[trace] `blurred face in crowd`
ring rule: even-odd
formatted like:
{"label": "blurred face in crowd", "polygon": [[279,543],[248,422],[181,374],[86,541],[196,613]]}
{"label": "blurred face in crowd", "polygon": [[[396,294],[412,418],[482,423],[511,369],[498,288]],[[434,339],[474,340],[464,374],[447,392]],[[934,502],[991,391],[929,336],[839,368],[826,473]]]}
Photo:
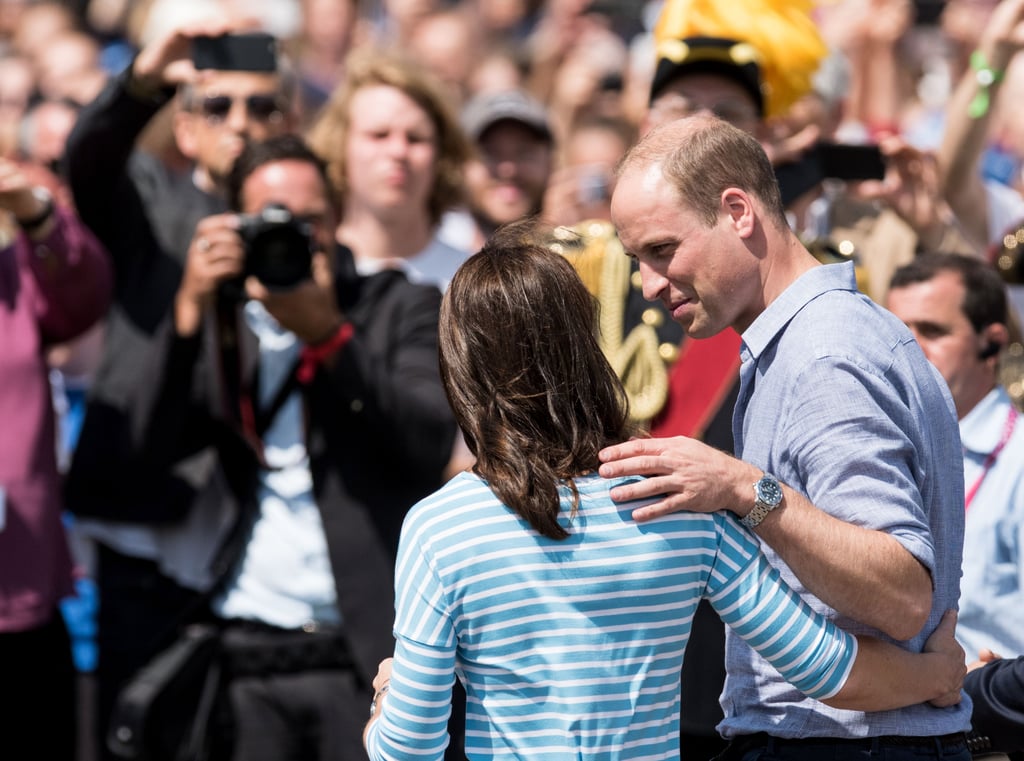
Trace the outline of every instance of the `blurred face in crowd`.
{"label": "blurred face in crowd", "polygon": [[610,219],[610,200],[615,181],[615,168],[631,145],[623,135],[612,129],[596,125],[585,125],[573,131],[565,142],[564,155],[564,167],[574,169],[577,180],[577,201],[581,219]]}
{"label": "blurred face in crowd", "polygon": [[328,252],[332,250],[335,221],[326,187],[318,169],[308,162],[299,160],[281,160],[267,163],[259,167],[246,178],[242,186],[241,197],[241,211],[250,214],[258,213],[269,205],[278,204],[290,210],[292,214],[310,224],[319,251]]}
{"label": "blurred face in crowd", "polygon": [[643,125],[644,133],[664,123],[703,112],[712,114],[740,129],[757,136],[760,120],[755,102],[743,87],[728,77],[699,73],[688,73],[669,82],[652,102]]}
{"label": "blurred face in crowd", "polygon": [[397,88],[386,85],[370,85],[354,93],[349,110],[350,121],[346,151],[346,204],[368,207],[373,214],[381,219],[394,218],[410,209],[421,213],[428,208],[429,198],[434,186],[438,156],[438,130],[427,111],[408,95]]}
{"label": "blurred face in crowd", "polygon": [[27,158],[56,170],[56,164],[63,155],[67,138],[78,117],[78,111],[70,105],[60,101],[44,101],[32,109],[29,116],[31,129],[29,139],[24,147]]}
{"label": "blurred face in crowd", "polygon": [[553,168],[553,150],[550,140],[520,122],[506,120],[496,123],[485,130],[478,142],[478,156],[468,162],[466,169],[466,183],[469,202],[474,214],[495,226],[517,220],[540,210],[545,189]]}
{"label": "blurred face in crowd", "polygon": [[302,13],[304,41],[319,51],[331,51],[336,55],[345,53],[349,48],[356,25],[358,13],[358,0],[304,0]]}
{"label": "blurred face in crowd", "polygon": [[409,41],[411,54],[445,84],[457,105],[465,98],[464,88],[479,60],[476,44],[476,32],[468,16],[453,11],[429,16],[418,23]]}
{"label": "blurred face in crowd", "polygon": [[889,289],[886,307],[908,326],[929,360],[939,371],[949,386],[960,418],[970,411],[994,386],[994,359],[983,359],[979,356],[989,342],[989,337],[977,333],[962,308],[966,292],[960,274],[943,270],[930,280]]}
{"label": "blurred face in crowd", "polygon": [[295,127],[291,109],[280,93],[280,79],[278,75],[252,72],[215,72],[192,88],[190,103],[176,115],[175,134],[182,153],[195,161],[201,171],[209,175],[210,182],[217,183],[224,178],[248,141],[259,141],[291,131]]}

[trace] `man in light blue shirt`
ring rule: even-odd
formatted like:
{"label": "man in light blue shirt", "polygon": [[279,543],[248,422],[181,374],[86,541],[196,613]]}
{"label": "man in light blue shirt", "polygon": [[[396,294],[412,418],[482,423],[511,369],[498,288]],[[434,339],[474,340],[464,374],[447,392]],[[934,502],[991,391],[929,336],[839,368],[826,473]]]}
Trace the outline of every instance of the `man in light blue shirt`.
{"label": "man in light blue shirt", "polygon": [[1024,538],[1024,425],[1005,388],[997,383],[1001,350],[1009,343],[1007,293],[1001,277],[990,264],[976,258],[947,254],[924,254],[895,272],[886,304],[908,326],[925,353],[949,384],[959,417],[964,456],[966,525],[959,619],[956,634],[971,661],[987,649],[1006,657],[1024,655],[1024,568],[1019,551]]}
{"label": "man in light blue shirt", "polygon": [[[812,606],[857,631],[877,633],[918,651],[945,611],[957,604],[963,532],[962,455],[952,399],[942,379],[898,320],[857,292],[852,264],[822,266],[808,253],[787,225],[772,167],[756,140],[712,117],[696,116],[653,130],[624,160],[612,202],[612,217],[627,252],[638,260],[645,298],[660,299],[692,338],[705,338],[731,326],[743,337],[740,393],[734,418],[737,459],[687,438],[634,440],[602,451],[602,476],[641,474],[650,478],[615,490],[616,501],[664,495],[633,515],[640,520],[680,509],[729,509],[760,537],[770,558]],[[832,710],[793,691],[769,665],[732,637],[727,644],[722,733],[733,741],[722,759],[754,759],[766,750],[781,759],[852,758],[883,751],[887,759],[969,759],[964,733],[970,724],[969,700],[946,710],[923,704],[894,712],[866,713]]]}

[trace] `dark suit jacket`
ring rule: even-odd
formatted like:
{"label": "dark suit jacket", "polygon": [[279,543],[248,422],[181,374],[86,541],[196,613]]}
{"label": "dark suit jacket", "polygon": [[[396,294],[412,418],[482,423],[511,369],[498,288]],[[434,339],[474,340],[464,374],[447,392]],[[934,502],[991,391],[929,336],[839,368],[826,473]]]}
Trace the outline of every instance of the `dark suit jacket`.
{"label": "dark suit jacket", "polygon": [[973,701],[973,712],[972,716],[973,734],[988,739],[989,743],[985,749],[1006,753],[1018,753],[1024,751],[1024,656],[1013,658],[1001,659],[969,672],[964,683],[964,688]]}
{"label": "dark suit jacket", "polygon": [[[365,278],[356,276],[350,252],[340,247],[335,278],[339,306],[356,331],[329,366],[320,366],[310,384],[300,387],[306,407],[307,441],[316,499],[322,517],[342,615],[359,672],[369,678],[393,648],[393,567],[401,525],[408,508],[439,487],[454,442],[455,424],[441,384],[438,367],[437,326],[440,295],[435,287],[410,284],[402,272],[387,270]],[[230,510],[233,518],[217,553],[208,558],[213,581],[225,579],[243,553],[254,513],[259,460],[241,424],[241,392],[256,386],[256,339],[238,316],[239,305],[222,299],[221,318],[209,317],[201,334],[184,340],[174,334],[170,317],[156,334],[151,353],[137,369],[137,384],[129,401],[130,437],[118,447],[131,457],[110,467],[130,468],[135,478],[150,482],[152,489],[175,493],[190,510]]]}

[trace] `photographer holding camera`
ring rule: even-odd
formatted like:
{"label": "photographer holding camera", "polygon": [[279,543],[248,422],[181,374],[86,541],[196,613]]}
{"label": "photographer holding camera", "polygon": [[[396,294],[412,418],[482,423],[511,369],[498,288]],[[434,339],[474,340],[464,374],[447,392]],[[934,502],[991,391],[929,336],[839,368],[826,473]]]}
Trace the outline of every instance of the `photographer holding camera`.
{"label": "photographer holding camera", "polygon": [[[138,366],[151,347],[158,325],[173,303],[196,222],[208,215],[226,210],[223,181],[244,144],[295,130],[294,80],[268,35],[239,34],[239,24],[219,15],[166,30],[146,44],[123,72],[111,78],[97,98],[83,109],[67,141],[66,161],[69,184],[81,218],[110,253],[115,271],[114,301],[105,321],[107,336],[65,488],[65,503],[76,516],[75,531],[96,545],[95,574],[99,592],[96,732],[101,744],[117,694],[128,679],[174,637],[183,613],[212,582],[194,537],[191,496],[173,488],[173,474],[148,472],[144,476],[131,466],[131,440],[136,422],[128,401],[139,383]],[[143,149],[168,126],[176,161]],[[226,54],[195,60],[200,51]],[[110,759],[106,748],[98,749],[100,759]]]}
{"label": "photographer holding camera", "polygon": [[440,295],[435,287],[411,284],[403,273],[387,269],[368,277],[357,276],[350,251],[334,242],[337,208],[323,164],[298,136],[283,136],[246,146],[225,182],[229,206],[241,213],[214,214],[199,221],[191,242],[173,308],[157,331],[151,352],[143,359],[130,403],[138,429],[131,463],[141,474],[173,472],[172,489],[191,495],[190,527],[190,540],[215,580],[194,619],[211,619],[220,631],[219,699],[207,717],[198,707],[194,718],[212,728],[211,757],[241,760],[263,758],[362,759],[361,733],[370,696],[369,675],[392,648],[393,568],[400,527],[407,508],[439,485],[456,430],[441,384],[437,363],[437,326]]}

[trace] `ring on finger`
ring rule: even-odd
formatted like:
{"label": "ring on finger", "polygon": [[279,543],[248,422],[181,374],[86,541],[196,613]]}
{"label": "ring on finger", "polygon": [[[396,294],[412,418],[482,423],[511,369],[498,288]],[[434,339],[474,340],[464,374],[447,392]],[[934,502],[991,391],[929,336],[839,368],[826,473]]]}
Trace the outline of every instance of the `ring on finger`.
{"label": "ring on finger", "polygon": [[209,251],[212,247],[212,246],[209,240],[201,236],[197,241],[197,246],[198,250],[205,253]]}

